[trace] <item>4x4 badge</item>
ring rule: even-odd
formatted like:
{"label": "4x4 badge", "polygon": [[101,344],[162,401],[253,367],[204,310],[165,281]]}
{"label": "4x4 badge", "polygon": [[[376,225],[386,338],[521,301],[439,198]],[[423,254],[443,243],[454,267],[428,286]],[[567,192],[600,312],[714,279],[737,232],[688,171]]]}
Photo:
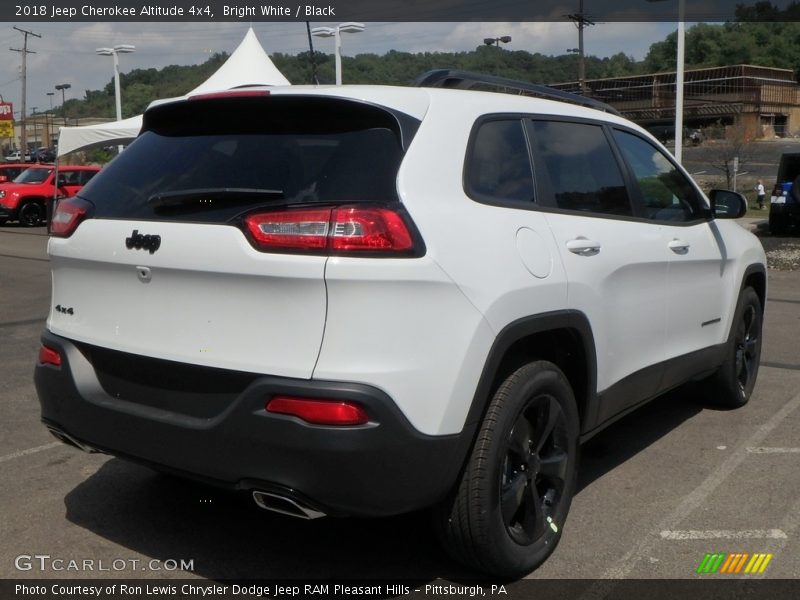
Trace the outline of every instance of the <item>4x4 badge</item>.
{"label": "4x4 badge", "polygon": [[143,249],[147,250],[152,254],[159,249],[161,242],[161,237],[157,235],[141,234],[135,229],[130,237],[126,238],[125,242],[128,249]]}

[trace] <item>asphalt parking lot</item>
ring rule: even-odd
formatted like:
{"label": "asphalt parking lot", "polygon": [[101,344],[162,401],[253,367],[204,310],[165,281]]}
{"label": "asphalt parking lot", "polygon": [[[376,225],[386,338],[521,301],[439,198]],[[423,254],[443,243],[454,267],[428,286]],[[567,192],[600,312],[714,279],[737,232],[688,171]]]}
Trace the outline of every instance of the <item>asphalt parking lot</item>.
{"label": "asphalt parking lot", "polygon": [[[261,511],[247,498],[179,481],[108,456],[86,454],[55,441],[39,422],[39,408],[32,381],[32,370],[49,302],[49,270],[44,229],[0,228],[0,418],[0,509],[3,514],[0,538],[0,578],[142,577],[147,578],[402,578],[461,581],[468,575],[439,549],[423,513],[382,520],[338,520],[301,521]],[[721,577],[695,574],[706,553],[773,553],[773,558],[761,578],[800,579],[800,358],[797,341],[800,331],[800,272],[771,271],[761,371],[751,403],[741,410],[726,411],[707,408],[697,393],[688,388],[658,399],[601,433],[583,448],[579,487],[559,549],[532,578],[628,579]],[[19,555],[95,561],[95,571],[54,570],[34,562],[29,570],[20,570]],[[192,561],[191,571],[172,570],[168,559]],[[108,570],[96,570],[100,560]]]}

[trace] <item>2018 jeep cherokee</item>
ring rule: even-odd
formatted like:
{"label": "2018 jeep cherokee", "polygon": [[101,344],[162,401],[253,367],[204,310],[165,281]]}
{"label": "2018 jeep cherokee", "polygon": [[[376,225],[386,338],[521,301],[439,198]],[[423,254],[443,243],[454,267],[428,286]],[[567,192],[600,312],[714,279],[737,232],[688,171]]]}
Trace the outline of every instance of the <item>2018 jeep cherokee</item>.
{"label": "2018 jeep cherokee", "polygon": [[644,401],[690,380],[703,380],[714,402],[736,407],[749,401],[758,371],[766,277],[764,252],[755,237],[728,218],[744,214],[742,196],[718,191],[709,200],[667,152],[643,129],[591,102],[589,107],[550,99],[434,87],[449,78],[434,77],[418,88],[368,86],[255,88],[157,102],[146,112],[141,136],[74,198],[58,203],[51,225],[52,306],[35,375],[44,423],[64,441],[251,493],[262,507],[307,518],[329,515],[390,515],[435,506],[439,533],[450,553],[478,570],[512,576],[527,573],[549,557],[562,534],[575,485],[577,444]]}

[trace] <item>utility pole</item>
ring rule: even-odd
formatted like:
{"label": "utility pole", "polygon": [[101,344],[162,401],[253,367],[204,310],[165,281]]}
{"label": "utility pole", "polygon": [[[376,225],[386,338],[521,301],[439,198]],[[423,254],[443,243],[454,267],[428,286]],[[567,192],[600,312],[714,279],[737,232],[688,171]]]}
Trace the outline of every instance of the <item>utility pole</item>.
{"label": "utility pole", "polygon": [[567,15],[567,18],[575,24],[578,30],[578,39],[579,43],[578,48],[579,57],[578,70],[578,75],[580,91],[583,95],[588,91],[586,87],[584,37],[583,32],[585,28],[597,24],[589,18],[584,11],[584,0],[580,0],[579,5],[579,12]]}
{"label": "utility pole", "polygon": [[21,154],[22,162],[25,162],[25,155],[27,151],[26,109],[26,94],[27,72],[27,54],[36,53],[28,49],[28,36],[31,35],[40,39],[42,35],[13,26],[14,29],[22,33],[24,37],[23,49],[14,48],[10,48],[11,51],[20,52],[22,56],[22,77],[21,116],[22,120],[21,129]]}

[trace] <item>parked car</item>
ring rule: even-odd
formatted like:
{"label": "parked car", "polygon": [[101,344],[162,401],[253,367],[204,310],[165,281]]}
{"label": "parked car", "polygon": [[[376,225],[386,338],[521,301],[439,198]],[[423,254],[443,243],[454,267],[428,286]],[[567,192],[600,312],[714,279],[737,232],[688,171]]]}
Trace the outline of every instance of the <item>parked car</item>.
{"label": "parked car", "polygon": [[31,161],[31,157],[29,153],[26,153],[23,160],[21,151],[17,150],[8,155],[3,158],[7,162],[19,163],[24,161],[26,163]]}
{"label": "parked car", "polygon": [[[716,190],[707,198],[687,173],[650,134],[596,101],[519,82],[447,71],[429,74],[414,88],[371,86],[252,88],[157,102],[146,111],[141,136],[73,198],[58,202],[51,225],[52,303],[34,377],[45,424],[57,438],[84,450],[110,453],[167,472],[247,492],[261,508],[306,519],[327,515],[379,517],[434,507],[439,537],[452,556],[477,570],[513,578],[529,573],[552,553],[563,533],[576,483],[578,444],[653,397],[689,381],[699,381],[711,402],[734,408],[749,402],[758,373],[766,282],[766,258],[757,238],[733,221],[747,210],[741,194]],[[550,98],[457,89],[488,84]]]}
{"label": "parked car", "polygon": [[796,189],[793,185],[800,173],[800,153],[792,152],[782,154],[778,170],[777,180],[773,188],[770,200],[769,223],[769,231],[774,234],[783,234],[800,224],[800,189]]}
{"label": "parked car", "polygon": [[58,170],[58,183],[55,182],[56,170],[53,165],[33,165],[25,170],[12,182],[0,186],[0,224],[10,221],[17,221],[24,226],[38,226],[46,220],[47,206],[54,196],[63,197],[73,196],[95,175],[100,171],[99,167],[85,166],[60,166]]}
{"label": "parked car", "polygon": [[36,149],[31,152],[31,161],[35,162],[44,163],[49,163],[55,161],[56,154],[54,149],[46,148],[42,147]]}
{"label": "parked car", "polygon": [[29,168],[32,165],[23,163],[10,163],[6,164],[0,164],[0,184],[11,182],[25,170]]}

